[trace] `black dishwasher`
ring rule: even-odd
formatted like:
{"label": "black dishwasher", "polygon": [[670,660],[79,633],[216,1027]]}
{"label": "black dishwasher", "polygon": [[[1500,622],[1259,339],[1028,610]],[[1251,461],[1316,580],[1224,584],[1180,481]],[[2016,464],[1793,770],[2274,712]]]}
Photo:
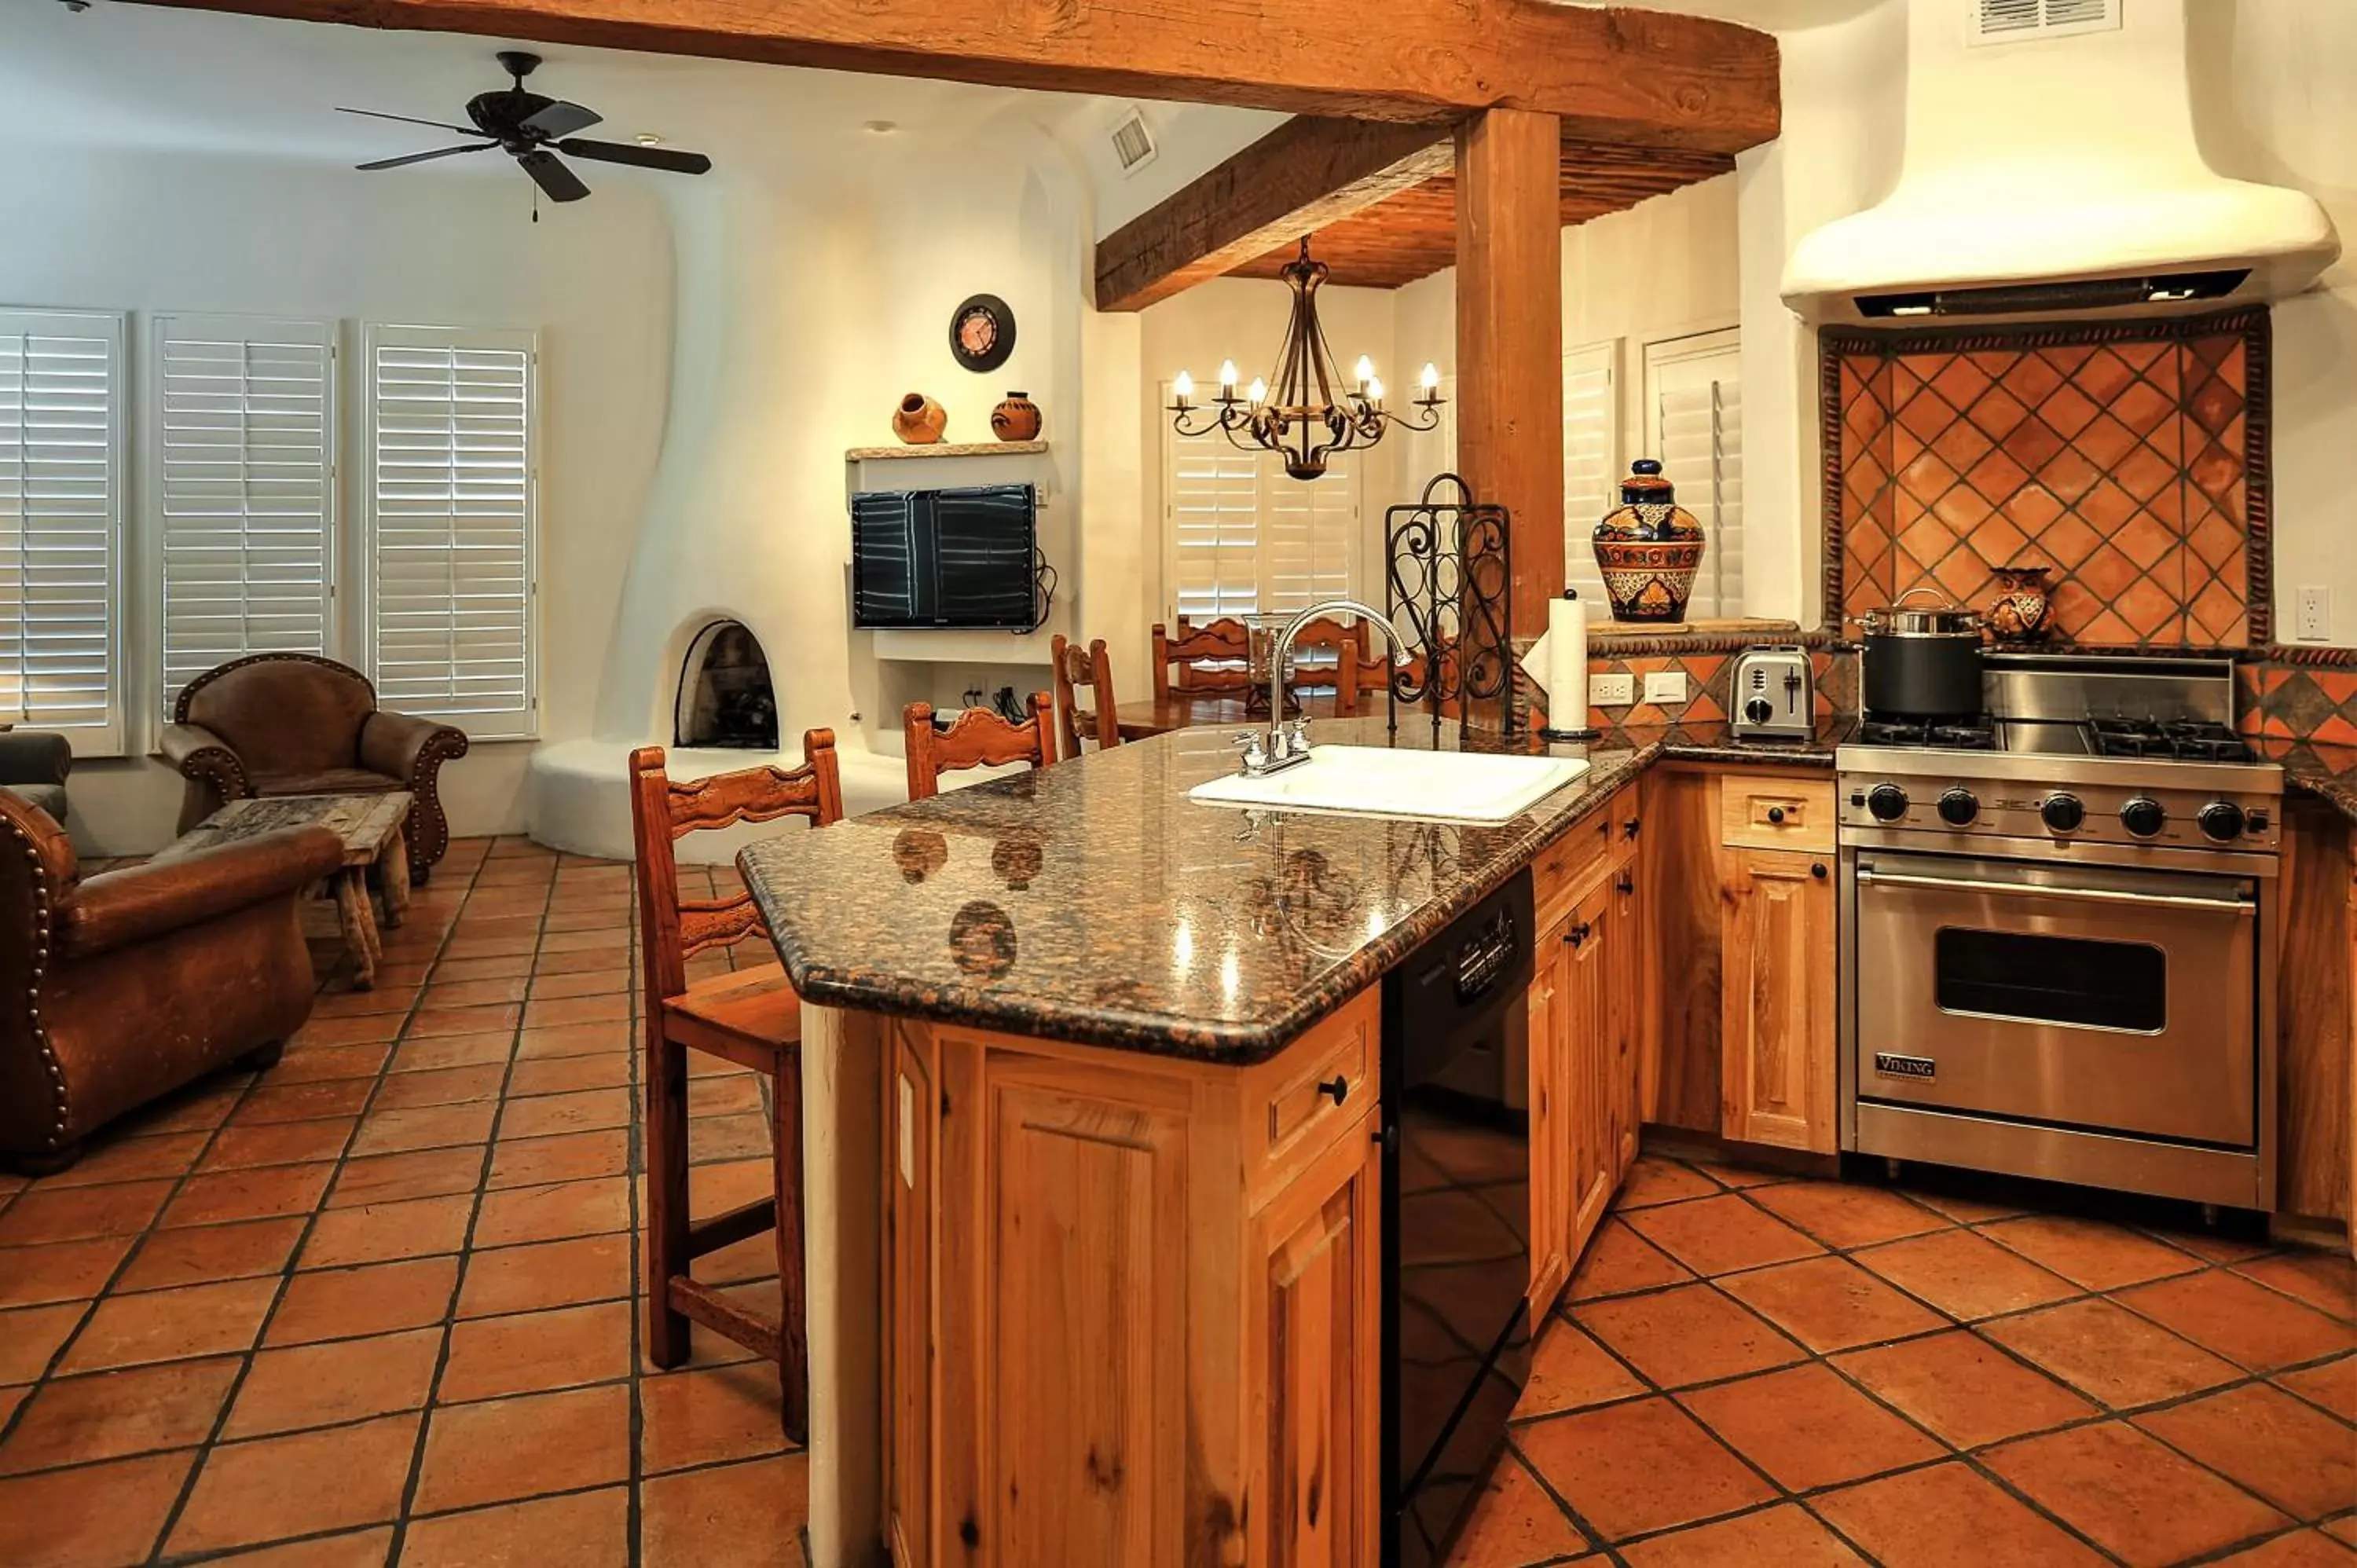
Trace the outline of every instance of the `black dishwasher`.
{"label": "black dishwasher", "polygon": [[1526,1297],[1530,1263],[1527,991],[1533,975],[1533,883],[1524,870],[1419,949],[1383,981],[1383,1328],[1385,1568],[1422,1568],[1440,1563],[1501,1450],[1508,1420],[1529,1374],[1531,1336]]}

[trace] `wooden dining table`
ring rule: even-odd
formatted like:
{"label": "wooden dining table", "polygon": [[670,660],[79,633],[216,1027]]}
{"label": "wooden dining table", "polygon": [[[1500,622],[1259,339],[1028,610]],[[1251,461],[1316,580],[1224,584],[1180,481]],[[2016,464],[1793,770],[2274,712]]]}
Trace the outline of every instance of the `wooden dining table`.
{"label": "wooden dining table", "polygon": [[[1188,727],[1265,725],[1266,714],[1248,713],[1244,693],[1234,691],[1189,691],[1174,689],[1166,695],[1117,703],[1115,712],[1122,739],[1138,740]],[[1314,720],[1336,715],[1335,697],[1329,693],[1314,693],[1300,699],[1300,715]],[[1380,705],[1380,695],[1370,699]]]}

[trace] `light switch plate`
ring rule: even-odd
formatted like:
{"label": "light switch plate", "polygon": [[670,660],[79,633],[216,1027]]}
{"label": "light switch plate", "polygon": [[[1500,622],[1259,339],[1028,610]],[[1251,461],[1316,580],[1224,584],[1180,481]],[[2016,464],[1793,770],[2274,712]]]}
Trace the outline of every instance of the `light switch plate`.
{"label": "light switch plate", "polygon": [[1645,675],[1644,700],[1649,703],[1667,705],[1684,704],[1689,699],[1687,673],[1681,670],[1650,671]]}
{"label": "light switch plate", "polygon": [[1636,697],[1633,674],[1624,673],[1592,674],[1589,678],[1589,700],[1591,705],[1607,707],[1633,705]]}

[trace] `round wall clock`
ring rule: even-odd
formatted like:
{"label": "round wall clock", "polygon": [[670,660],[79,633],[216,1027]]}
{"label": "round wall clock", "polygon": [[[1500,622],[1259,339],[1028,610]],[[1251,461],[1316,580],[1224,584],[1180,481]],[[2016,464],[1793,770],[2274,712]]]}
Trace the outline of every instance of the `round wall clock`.
{"label": "round wall clock", "polygon": [[1005,301],[993,295],[982,294],[968,298],[955,308],[950,326],[950,343],[954,357],[963,367],[974,372],[988,372],[1002,366],[1010,355],[1015,343],[1017,328],[1014,315]]}

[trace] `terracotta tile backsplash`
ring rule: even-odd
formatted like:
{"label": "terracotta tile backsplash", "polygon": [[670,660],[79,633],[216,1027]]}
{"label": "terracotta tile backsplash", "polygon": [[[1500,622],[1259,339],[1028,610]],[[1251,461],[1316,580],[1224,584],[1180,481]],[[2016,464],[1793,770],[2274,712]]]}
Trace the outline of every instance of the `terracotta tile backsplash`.
{"label": "terracotta tile backsplash", "polygon": [[2054,637],[2082,646],[2237,648],[2266,640],[2266,316],[2260,310],[2195,321],[2060,326],[1886,336],[1824,335],[1829,536],[1828,599],[1853,616],[1924,586],[1982,607],[1994,596],[1993,567],[2040,564],[2053,568]]}

